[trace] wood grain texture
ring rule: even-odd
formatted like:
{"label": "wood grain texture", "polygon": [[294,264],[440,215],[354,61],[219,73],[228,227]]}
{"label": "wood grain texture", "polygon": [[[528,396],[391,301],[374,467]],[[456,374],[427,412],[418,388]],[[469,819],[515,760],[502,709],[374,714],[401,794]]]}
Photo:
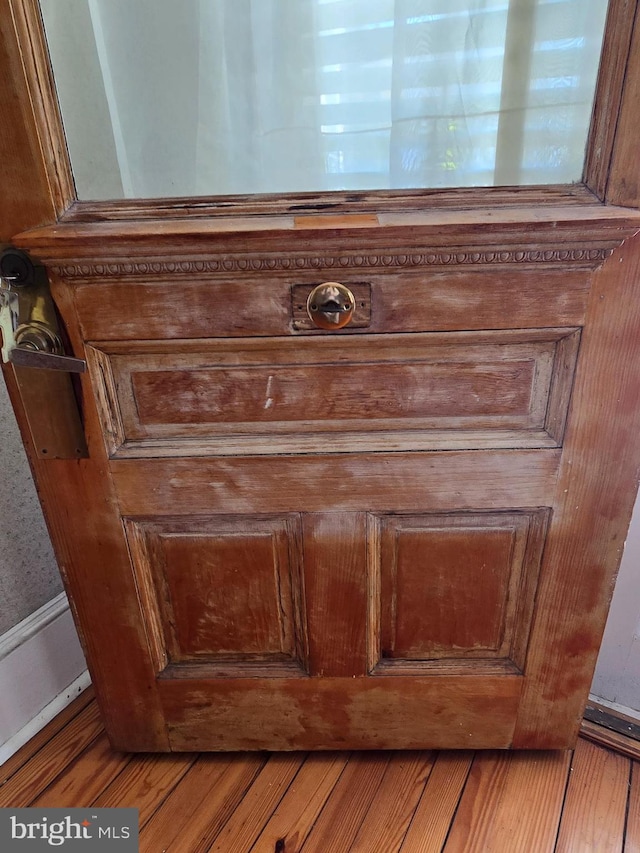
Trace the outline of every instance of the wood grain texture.
{"label": "wood grain texture", "polygon": [[305,589],[308,616],[310,675],[353,678],[367,674],[367,630],[366,619],[367,609],[366,564],[363,546],[365,518],[362,513],[326,513],[303,517],[303,534]]}
{"label": "wood grain texture", "polygon": [[239,804],[245,792],[266,762],[266,758],[258,755],[242,756],[201,756],[172,791],[160,810],[149,821],[140,834],[140,853],[155,853],[159,850],[176,853],[186,850],[195,851],[206,851]]}
{"label": "wood grain texture", "polygon": [[[618,127],[618,121],[637,6],[636,0],[610,0],[601,54],[600,65],[584,168],[584,183],[603,201],[607,195],[607,187],[612,155]],[[632,168],[634,164],[626,164]]]}
{"label": "wood grain texture", "polygon": [[383,752],[378,754],[364,754],[352,757],[333,790],[312,830],[307,837],[303,847],[311,851],[317,850],[323,853],[345,853],[349,851],[380,787],[391,757]]}
{"label": "wood grain texture", "polygon": [[[301,853],[318,850],[349,851],[355,845],[366,851],[399,849],[403,853],[441,853],[449,836],[452,851],[471,849],[507,852],[552,850],[562,820],[561,839],[565,849],[587,851],[613,850],[630,853],[640,850],[640,776],[637,765],[607,750],[580,740],[573,771],[569,772],[570,753],[519,752],[321,753],[282,755],[132,755],[114,781],[98,769],[104,789],[95,797],[101,782],[88,779],[85,757],[97,756],[104,734],[92,739],[78,759],[59,761],[75,715],[63,725],[54,720],[36,741],[30,758],[20,771],[38,788],[41,778],[46,791],[73,791],[76,806],[132,807],[139,808],[144,850],[204,851],[225,839],[245,853]],[[560,812],[566,784],[564,821]],[[118,756],[104,752],[106,764]],[[88,782],[84,797],[81,782]],[[289,786],[285,779],[295,773]]]}
{"label": "wood grain texture", "polygon": [[[455,823],[444,847],[445,853],[507,853],[530,850],[539,853],[552,853],[555,843],[557,822],[560,817],[570,764],[570,752],[536,753],[520,752],[510,758],[505,754],[488,754],[473,764],[459,804]],[[538,819],[541,812],[549,816],[548,822]]]}
{"label": "wood grain texture", "polygon": [[579,330],[565,328],[496,332],[381,335],[353,338],[268,338],[233,340],[175,340],[162,342],[102,342],[86,349],[111,455],[144,456],[183,456],[200,448],[227,455],[236,451],[240,441],[247,452],[278,453],[296,452],[304,438],[321,452],[329,440],[333,449],[356,450],[369,438],[377,449],[387,449],[389,440],[404,441],[411,449],[452,448],[493,446],[552,445],[560,443],[566,418],[579,340]]}
{"label": "wood grain texture", "polygon": [[69,773],[54,781],[31,803],[32,807],[44,808],[49,807],[78,807],[97,798],[104,789],[108,785],[125,769],[132,758],[131,754],[115,753],[111,748],[106,734],[102,734],[87,747],[82,754],[77,757],[69,769]]}
{"label": "wood grain texture", "polygon": [[344,748],[367,749],[467,748],[472,744],[480,744],[480,748],[506,748],[511,745],[514,719],[523,682],[521,675],[473,672],[450,673],[433,676],[286,678],[197,680],[161,679],[159,685],[170,733],[171,747],[176,751],[246,749],[287,751],[305,749],[333,750]]}
{"label": "wood grain texture", "polygon": [[[134,756],[122,771],[100,794],[91,804],[101,808],[114,808],[124,805],[131,807],[133,803],[139,812],[139,826],[141,830],[161,806],[171,792],[188,772],[197,758],[197,754],[174,755],[153,754]],[[82,804],[90,805],[86,801]]]}
{"label": "wood grain texture", "polygon": [[560,452],[554,449],[540,450],[473,452],[458,451],[417,454],[349,454],[338,465],[334,458],[309,456],[200,459],[196,466],[189,459],[117,460],[112,462],[111,469],[123,514],[133,516],[164,514],[171,507],[180,506],[182,513],[259,513],[268,507],[272,513],[297,512],[302,507],[308,512],[393,511],[397,512],[471,510],[479,508],[550,506],[554,497]]}
{"label": "wood grain texture", "polygon": [[215,839],[214,843],[206,849],[212,853],[245,853],[250,850],[256,838],[294,780],[307,755],[299,754],[275,755],[271,757],[246,792],[241,802]]}
{"label": "wood grain texture", "polygon": [[586,850],[596,850],[603,853],[613,853],[622,850],[624,837],[625,817],[630,771],[630,760],[598,748],[592,744],[578,740],[572,763],[571,780],[562,814],[555,853],[581,853]]}
{"label": "wood grain texture", "polygon": [[252,853],[272,853],[280,847],[282,852],[302,850],[307,836],[314,825],[330,794],[347,765],[350,758],[350,753],[329,753],[310,756],[303,765],[277,807],[250,849]]}
{"label": "wood grain texture", "polygon": [[[38,486],[38,490],[60,571],[70,598],[70,604],[101,709],[103,722],[113,745],[122,750],[167,749],[166,731],[155,691],[155,673],[130,562],[130,556],[121,520],[117,511],[98,417],[88,383],[81,394],[85,432],[91,458],[78,460],[43,460],[36,457],[31,443],[27,424],[18,402],[18,392],[8,370],[5,377],[12,402],[17,411],[21,432]],[[77,333],[69,289],[61,286],[53,294],[75,352],[82,352],[82,342]],[[132,698],[142,686],[142,695],[132,702]]]}
{"label": "wood grain texture", "polygon": [[544,513],[501,513],[378,517],[379,548],[372,556],[370,584],[370,605],[380,611],[373,616],[379,632],[370,637],[371,646],[377,646],[378,664],[394,664],[394,672],[401,674],[404,660],[473,659],[505,658],[521,668],[527,642],[545,532]]}
{"label": "wood grain texture", "polygon": [[96,703],[91,703],[79,713],[54,737],[49,740],[38,752],[38,763],[28,762],[12,775],[0,788],[0,808],[10,807],[19,808],[28,807],[56,778],[79,755],[104,731]]}
{"label": "wood grain texture", "polygon": [[[351,213],[343,195],[332,209],[328,197],[230,200],[225,217],[220,200],[78,206],[66,221],[51,224],[72,195],[35,0],[0,0],[0,59],[7,69],[0,151],[16,169],[8,181],[7,236],[24,227],[16,242],[47,262],[59,275],[52,290],[75,352],[91,341],[277,337],[298,341],[320,337],[291,328],[290,287],[336,277],[369,281],[372,292],[372,326],[343,334],[342,341],[378,334],[568,327],[568,333],[585,324],[567,430],[563,434],[571,377],[571,347],[556,346],[559,367],[538,402],[547,419],[535,429],[564,448],[438,451],[366,444],[317,450],[301,443],[288,455],[266,456],[207,458],[208,448],[192,444],[181,459],[108,459],[125,426],[104,416],[119,394],[116,381],[99,391],[99,411],[90,377],[83,377],[82,407],[91,458],[77,462],[35,460],[15,390],[11,388],[110,740],[121,749],[240,747],[327,748],[350,744],[362,747],[443,745],[517,747],[566,746],[576,734],[640,468],[640,454],[632,443],[638,433],[636,340],[640,339],[638,212],[597,203],[584,187],[462,192],[355,195]],[[361,638],[377,628],[356,573],[366,576],[367,513],[424,513],[535,510],[554,509],[523,678],[505,671],[452,669],[427,677],[422,673],[377,677],[364,675],[372,655]],[[206,678],[201,671],[157,675],[164,655],[158,626],[143,615],[151,594],[133,570],[121,515],[166,517],[180,515],[243,515],[304,513],[312,590],[307,603],[315,621],[312,653],[326,671],[335,664],[342,674],[319,677]],[[631,7],[616,1],[600,87],[625,88],[611,93],[592,138],[613,154],[606,199],[637,204],[638,153],[634,123],[640,94],[637,25],[625,76],[613,67]],[[261,765],[256,757],[224,768],[217,781],[227,797],[214,819],[188,828],[210,844]],[[151,397],[172,390],[166,376],[145,398],[149,423],[164,414]],[[182,613],[180,642],[197,657],[187,606]],[[352,599],[337,603],[340,576],[330,573],[332,548]],[[621,105],[615,141],[605,128],[619,100]],[[309,408],[327,421],[331,406],[319,399]],[[172,579],[182,598],[189,585],[182,576]],[[343,630],[343,637],[321,636],[326,627]],[[240,409],[255,413],[255,401],[245,398]],[[406,381],[393,365],[388,382]],[[424,374],[406,388],[415,391],[426,381]],[[596,164],[587,171],[603,176],[607,167]],[[188,575],[190,561],[173,553]]]}
{"label": "wood grain texture", "polygon": [[275,517],[225,517],[172,517],[156,520],[125,521],[138,587],[144,600],[145,620],[149,635],[153,635],[158,669],[188,661],[219,662],[227,673],[234,665],[236,674],[241,674],[243,663],[277,661],[290,663],[293,671],[307,671],[307,643],[302,584],[301,525],[298,515]]}
{"label": "wood grain texture", "polygon": [[493,265],[597,268],[612,249],[634,232],[639,217],[635,211],[605,207],[594,200],[593,204],[494,208],[482,204],[464,203],[462,195],[459,210],[428,209],[378,213],[376,225],[350,227],[348,215],[336,228],[296,228],[293,218],[285,222],[279,217],[239,217],[194,219],[170,217],[82,224],[62,222],[54,227],[37,228],[15,236],[16,245],[31,251],[58,274],[81,281],[143,276],[211,274],[226,277],[233,273],[271,272],[273,276],[335,269],[357,269],[362,280],[362,269],[475,267]]}
{"label": "wood grain texture", "polygon": [[[606,613],[628,526],[640,472],[640,444],[635,440],[640,430],[640,409],[637,404],[640,385],[640,365],[634,354],[640,335],[640,240],[636,237],[615,253],[595,278],[585,327],[558,482],[558,496],[545,548],[531,642],[526,665],[527,680],[513,745],[521,747],[564,747],[571,732],[576,737],[605,622]],[[571,572],[561,577],[556,567],[571,564]],[[615,406],[616,418],[610,417]]]}
{"label": "wood grain texture", "polygon": [[[123,273],[116,282],[104,276],[95,283],[73,285],[83,333],[87,341],[124,341],[281,336],[293,335],[298,339],[329,340],[323,332],[295,332],[291,325],[290,290],[303,278],[317,285],[327,273],[349,284],[355,274],[361,281],[363,272],[333,269],[276,273],[208,275],[195,271],[176,287],[175,277],[159,274],[138,278]],[[368,329],[344,329],[329,338],[334,341],[371,334],[468,330],[574,327],[583,323],[590,279],[589,270],[517,268],[506,270],[491,264],[491,276],[480,270],[371,270],[366,277],[372,288],[372,316]],[[219,304],[234,305],[231,318],[218,310]],[[101,312],[95,312],[96,285],[100,288]]]}
{"label": "wood grain texture", "polygon": [[636,740],[588,720],[584,719],[581,724],[580,729],[580,736],[586,740],[625,756],[633,760],[640,760],[640,741]]}
{"label": "wood grain texture", "polygon": [[48,190],[56,215],[60,216],[76,198],[74,181],[56,91],[39,4],[36,0],[11,0],[11,10],[20,47],[24,73],[34,120],[33,128],[28,131],[35,134],[39,143],[41,164],[45,167]]}
{"label": "wood grain texture", "polygon": [[580,184],[522,187],[503,187],[455,190],[430,189],[347,192],[243,195],[220,198],[162,199],[131,199],[102,202],[76,201],[64,214],[63,221],[81,223],[164,218],[168,215],[183,218],[228,218],[231,212],[238,216],[252,216],[256,214],[275,214],[283,216],[315,215],[323,210],[342,212],[377,211],[382,207],[386,209],[454,209],[479,203],[502,208],[514,207],[519,208],[528,205],[555,207],[559,205],[589,205],[593,203],[593,194]]}
{"label": "wood grain texture", "polygon": [[[606,189],[606,203],[638,208],[640,204],[640,168],[638,164],[640,155],[640,146],[638,142],[636,125],[634,120],[640,105],[640,30],[637,1],[625,3],[618,3],[616,8],[611,10],[616,22],[612,24],[613,35],[611,48],[620,52],[616,55],[604,57],[608,67],[617,66],[616,79],[612,79],[612,98],[619,101],[620,105],[615,128],[615,137],[605,139],[612,151],[610,167]],[[618,20],[625,22],[626,32],[619,27]],[[622,85],[621,97],[618,93],[621,81]],[[622,71],[620,66],[624,66],[624,75],[621,79]]]}
{"label": "wood grain texture", "polygon": [[640,853],[640,762],[634,760],[631,765],[632,769],[627,816],[625,827],[624,853]]}
{"label": "wood grain texture", "polygon": [[438,754],[433,768],[428,778],[420,800],[402,844],[400,853],[441,853],[451,826],[451,816],[456,814],[456,810],[467,780],[473,759],[473,753],[461,751],[455,752],[442,752]]}
{"label": "wood grain texture", "polygon": [[351,853],[397,853],[400,849],[408,827],[423,791],[427,779],[432,770],[435,758],[435,753],[407,751],[399,755],[392,755],[388,766],[379,787],[356,837],[350,849]]}
{"label": "wood grain texture", "polygon": [[68,193],[56,193],[52,184],[56,180],[55,163],[49,151],[44,150],[42,143],[50,126],[47,120],[58,107],[49,87],[42,92],[40,85],[48,80],[35,80],[36,70],[42,71],[42,37],[36,3],[29,0],[2,0],[0,7],[0,72],[3,82],[0,92],[0,109],[3,119],[0,129],[0,156],[5,166],[3,170],[3,195],[0,210],[0,240],[7,243],[19,231],[54,221],[56,216],[72,199],[62,197]]}

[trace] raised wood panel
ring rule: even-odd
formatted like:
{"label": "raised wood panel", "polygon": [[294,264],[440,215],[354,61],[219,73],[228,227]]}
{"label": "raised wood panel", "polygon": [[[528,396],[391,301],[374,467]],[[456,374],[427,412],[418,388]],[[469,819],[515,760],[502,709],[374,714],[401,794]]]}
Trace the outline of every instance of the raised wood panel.
{"label": "raised wood panel", "polygon": [[471,672],[479,661],[511,663],[515,671],[522,670],[529,632],[548,512],[544,510],[527,512],[473,513],[437,515],[370,517],[370,523],[376,527],[369,561],[371,625],[376,627],[369,635],[371,662],[374,673],[389,674],[435,670],[440,671],[455,660],[457,671],[465,662]]}
{"label": "raised wood panel", "polygon": [[301,529],[299,516],[276,518],[167,518],[159,520],[125,520],[138,585],[145,602],[145,613],[149,634],[154,637],[158,667],[173,677],[180,676],[179,667],[191,663],[199,663],[198,672],[208,671],[211,676],[231,671],[236,674],[273,675],[273,666],[261,668],[261,664],[276,664],[280,671],[304,672],[306,668],[307,645],[301,570]]}
{"label": "raised wood panel", "polygon": [[516,675],[482,676],[441,676],[436,677],[358,678],[275,678],[268,684],[261,679],[226,679],[218,681],[163,679],[157,684],[166,712],[171,749],[179,751],[190,751],[202,748],[220,750],[253,749],[296,750],[304,743],[307,749],[340,749],[348,745],[354,749],[390,749],[447,748],[463,749],[473,743],[479,748],[506,748],[511,745],[513,722],[524,678]]}
{"label": "raised wood panel", "polygon": [[459,418],[480,419],[503,415],[507,419],[530,415],[538,426],[545,411],[538,400],[531,400],[535,374],[535,361],[524,357],[500,363],[460,364],[453,355],[451,363],[428,365],[414,362],[409,364],[322,364],[303,368],[291,365],[239,368],[216,368],[156,370],[151,363],[149,371],[140,370],[131,376],[132,395],[139,419],[136,432],[148,435],[156,426],[197,428],[200,432],[215,423],[234,431],[246,423],[283,424],[290,429],[292,423],[307,422],[318,428],[332,422],[356,422],[360,425],[368,419],[373,429],[381,422]]}
{"label": "raised wood panel", "polygon": [[284,338],[235,341],[181,341],[99,344],[87,350],[111,454],[134,456],[182,456],[193,450],[227,454],[236,452],[269,453],[357,449],[359,442],[368,441],[372,450],[389,449],[389,439],[409,450],[437,447],[555,446],[560,442],[566,417],[579,340],[578,329],[551,329],[498,332],[374,336],[336,341],[332,338],[295,340]]}
{"label": "raised wood panel", "polygon": [[[302,282],[316,284],[335,277],[347,285],[353,280],[363,281],[363,274],[340,269],[305,272],[271,273],[268,269],[251,277],[244,273],[206,278],[197,272],[179,284],[170,275],[147,275],[141,279],[123,274],[120,281],[102,275],[95,284],[77,283],[74,288],[76,303],[86,341],[147,340],[288,335],[321,337],[327,333],[295,331],[291,308],[291,287]],[[367,329],[341,329],[337,337],[382,333],[580,326],[583,322],[591,275],[588,269],[502,268],[491,265],[479,270],[462,266],[458,269],[418,271],[390,269],[367,278],[371,285],[371,322]],[[96,288],[99,287],[101,310],[95,312]],[[222,306],[234,306],[231,312]]]}

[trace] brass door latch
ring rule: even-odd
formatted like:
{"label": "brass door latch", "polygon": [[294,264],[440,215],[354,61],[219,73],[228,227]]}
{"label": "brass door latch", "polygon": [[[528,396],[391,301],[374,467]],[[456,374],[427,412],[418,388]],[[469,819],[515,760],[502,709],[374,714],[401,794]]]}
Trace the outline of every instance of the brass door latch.
{"label": "brass door latch", "polygon": [[0,254],[0,329],[2,333],[2,362],[13,364],[17,383],[37,454],[44,458],[80,458],[88,454],[78,407],[70,374],[84,372],[86,368],[85,360],[66,355],[54,304],[50,292],[45,269],[32,261],[26,253],[8,246]]}
{"label": "brass door latch", "polygon": [[371,285],[367,282],[350,282],[348,286],[339,282],[328,281],[320,284],[297,284],[292,286],[291,297],[292,327],[297,331],[308,331],[320,329],[326,331],[335,331],[345,328],[367,328],[371,321]]}

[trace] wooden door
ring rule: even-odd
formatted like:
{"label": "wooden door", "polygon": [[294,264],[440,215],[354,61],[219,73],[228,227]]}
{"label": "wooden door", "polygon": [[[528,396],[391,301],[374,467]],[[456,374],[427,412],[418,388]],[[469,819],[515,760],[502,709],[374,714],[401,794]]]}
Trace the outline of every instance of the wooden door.
{"label": "wooden door", "polygon": [[[631,509],[640,461],[637,342],[640,338],[640,219],[631,187],[637,165],[625,128],[640,81],[632,67],[625,78],[606,57],[629,53],[630,4],[613,3],[600,90],[584,186],[333,197],[332,213],[317,213],[315,199],[238,201],[231,212],[212,203],[192,208],[172,202],[75,203],[37,17],[30,3],[2,0],[3,59],[15,93],[8,104],[17,120],[0,140],[22,194],[5,205],[6,235],[45,265],[71,350],[89,364],[79,395],[89,453],[88,459],[47,459],[33,443],[10,368],[5,369],[106,725],[114,747],[127,750],[405,748],[559,748],[571,745],[577,733]],[[314,329],[303,308],[311,288],[325,281],[341,281],[357,295],[357,321],[335,333]]]}

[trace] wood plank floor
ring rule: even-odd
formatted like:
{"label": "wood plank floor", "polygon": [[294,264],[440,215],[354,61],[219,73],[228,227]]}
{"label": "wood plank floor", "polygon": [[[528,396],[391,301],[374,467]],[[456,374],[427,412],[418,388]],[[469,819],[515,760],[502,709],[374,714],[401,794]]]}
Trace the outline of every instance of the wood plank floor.
{"label": "wood plank floor", "polygon": [[112,752],[101,725],[91,691],[85,693],[0,768],[0,807],[39,806],[138,807],[140,815],[140,850],[149,853],[300,853],[396,853],[468,853],[547,853],[640,853],[640,762],[580,738],[575,752],[450,752],[125,755]]}

